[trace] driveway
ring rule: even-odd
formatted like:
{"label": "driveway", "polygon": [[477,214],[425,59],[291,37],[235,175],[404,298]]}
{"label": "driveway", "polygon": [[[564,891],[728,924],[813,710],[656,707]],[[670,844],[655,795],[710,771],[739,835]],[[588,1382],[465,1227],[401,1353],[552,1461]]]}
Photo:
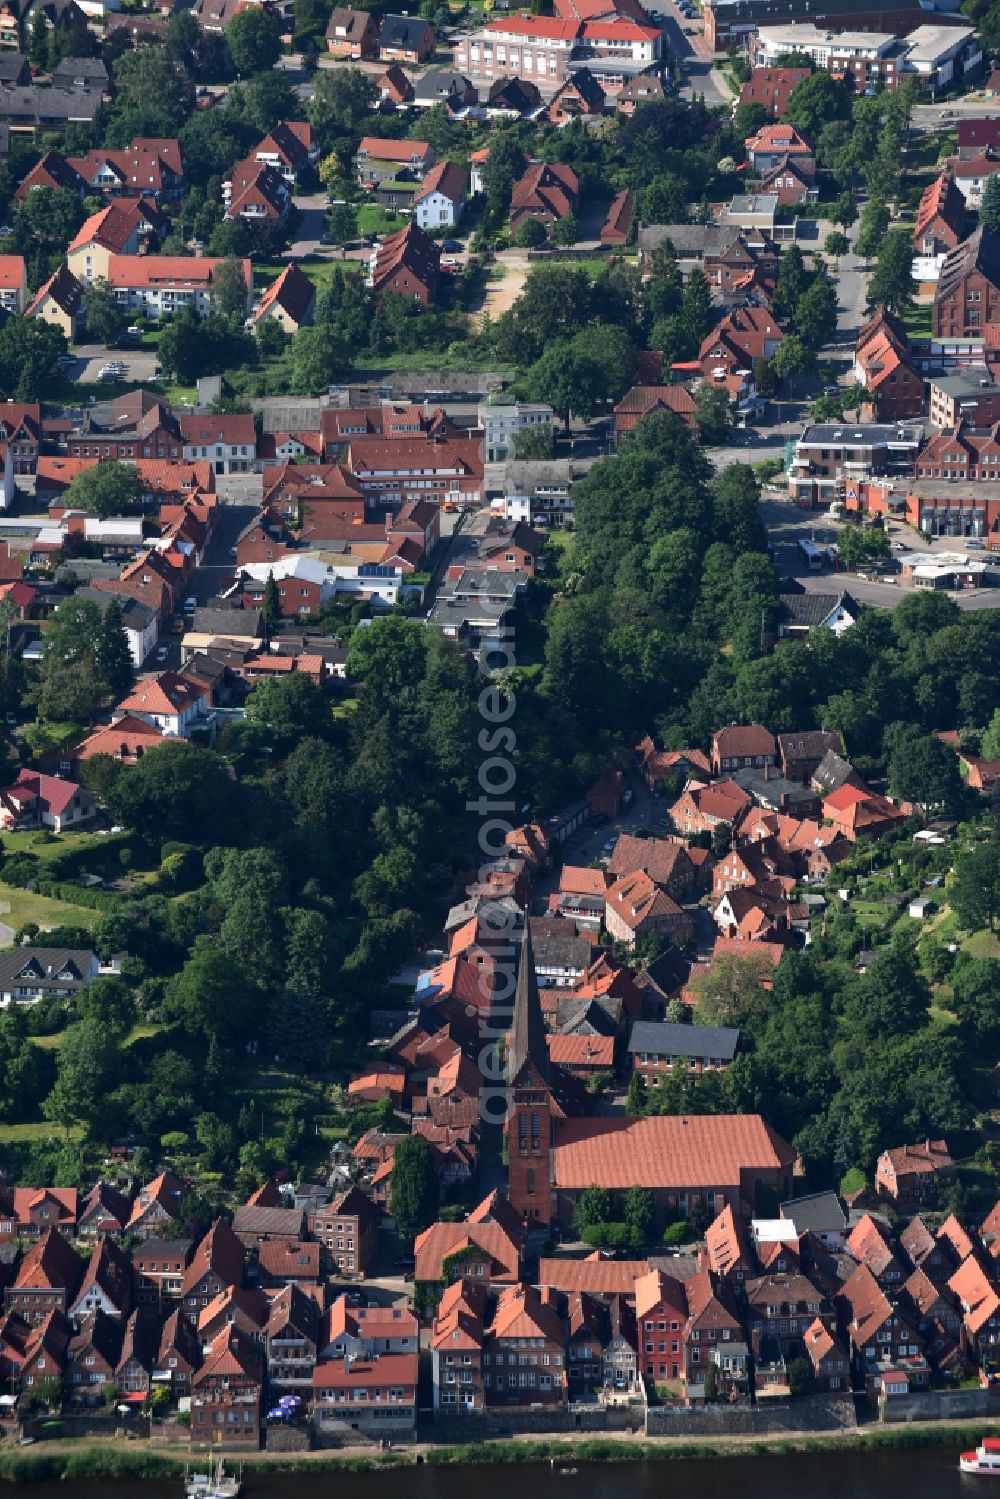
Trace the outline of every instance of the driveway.
{"label": "driveway", "polygon": [[327,204],[327,195],[325,191],[295,196],[294,205],[300,216],[298,236],[289,249],[283,253],[282,258],[296,260],[325,251],[326,247],[320,245],[320,238],[325,230],[325,219]]}

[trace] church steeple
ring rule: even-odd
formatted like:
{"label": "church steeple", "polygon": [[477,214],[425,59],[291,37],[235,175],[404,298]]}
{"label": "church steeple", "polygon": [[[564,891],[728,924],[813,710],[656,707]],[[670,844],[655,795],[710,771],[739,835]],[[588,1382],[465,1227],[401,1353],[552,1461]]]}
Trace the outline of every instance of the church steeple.
{"label": "church steeple", "polygon": [[524,923],[511,1033],[510,1047],[507,1060],[507,1084],[512,1087],[529,1063],[545,1082],[549,1081],[549,1056],[544,1022],[538,990],[531,940],[529,916],[526,912]]}

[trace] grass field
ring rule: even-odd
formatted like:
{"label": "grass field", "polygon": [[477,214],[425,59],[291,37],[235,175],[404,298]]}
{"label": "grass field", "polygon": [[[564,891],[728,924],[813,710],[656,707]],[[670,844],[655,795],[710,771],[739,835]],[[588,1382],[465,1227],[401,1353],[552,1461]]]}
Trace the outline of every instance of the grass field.
{"label": "grass field", "polygon": [[[80,926],[90,931],[100,913],[95,910],[73,905],[12,886],[0,880],[0,919],[15,929],[29,922],[37,923],[40,927],[49,928],[65,925]],[[9,914],[4,913],[3,907],[9,907]]]}
{"label": "grass field", "polygon": [[[49,1121],[35,1121],[37,1122],[14,1124],[0,1124],[0,1143],[15,1144],[50,1139],[62,1142],[65,1136],[59,1127]],[[78,1128],[72,1128],[71,1138],[77,1138],[81,1132]]]}
{"label": "grass field", "polygon": [[902,320],[910,337],[925,338],[930,338],[932,334],[932,319],[933,309],[931,304],[921,306],[913,305],[904,312]]}

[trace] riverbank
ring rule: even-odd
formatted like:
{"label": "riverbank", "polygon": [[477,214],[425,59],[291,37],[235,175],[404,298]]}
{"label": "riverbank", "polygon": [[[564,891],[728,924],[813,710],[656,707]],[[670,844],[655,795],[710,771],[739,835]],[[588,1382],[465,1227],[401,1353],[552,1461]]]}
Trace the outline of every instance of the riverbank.
{"label": "riverbank", "polygon": [[[585,1439],[559,1437],[477,1443],[449,1447],[424,1444],[396,1451],[378,1452],[367,1449],[281,1453],[232,1454],[229,1460],[251,1474],[255,1470],[277,1473],[296,1470],[361,1472],[395,1469],[422,1464],[445,1467],[553,1463],[560,1465],[594,1465],[818,1454],[825,1451],[905,1449],[959,1445],[986,1434],[1000,1435],[1000,1421],[972,1420],[946,1423],[926,1422],[900,1427],[872,1427],[810,1437],[795,1433],[753,1437],[715,1437],[711,1442],[672,1438],[637,1439],[626,1436]],[[32,1448],[0,1451],[0,1483],[32,1483],[63,1479],[118,1481],[177,1477],[199,1461],[185,1453],[165,1453],[144,1444],[53,1442]]]}

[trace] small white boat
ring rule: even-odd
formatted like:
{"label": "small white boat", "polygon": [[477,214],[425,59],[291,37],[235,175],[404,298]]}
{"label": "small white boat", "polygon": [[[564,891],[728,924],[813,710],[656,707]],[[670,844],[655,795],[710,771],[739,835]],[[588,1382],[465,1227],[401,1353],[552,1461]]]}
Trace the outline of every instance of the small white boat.
{"label": "small white boat", "polygon": [[1000,1438],[986,1437],[974,1451],[967,1451],[960,1454],[960,1470],[965,1473],[1000,1476]]}
{"label": "small white boat", "polygon": [[210,1461],[208,1473],[195,1473],[185,1477],[185,1499],[238,1499],[242,1486],[241,1476],[229,1475],[225,1473],[223,1460],[220,1456],[213,1465]]}

